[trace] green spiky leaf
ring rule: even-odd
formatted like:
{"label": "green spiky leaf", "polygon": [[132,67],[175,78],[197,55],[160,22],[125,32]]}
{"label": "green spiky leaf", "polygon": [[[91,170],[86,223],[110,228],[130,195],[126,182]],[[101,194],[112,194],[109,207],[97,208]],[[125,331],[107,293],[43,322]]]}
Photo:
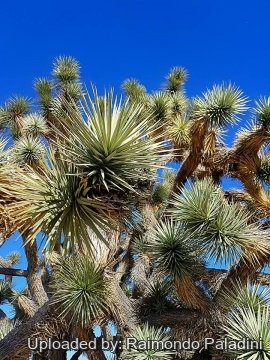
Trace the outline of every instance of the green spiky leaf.
{"label": "green spiky leaf", "polygon": [[256,106],[253,110],[253,112],[255,116],[255,121],[257,125],[262,126],[268,128],[270,124],[270,97],[263,97],[256,101]]}
{"label": "green spiky leaf", "polygon": [[11,157],[12,161],[16,162],[19,164],[26,164],[31,165],[31,166],[40,162],[43,158],[45,154],[45,148],[44,144],[39,140],[41,139],[31,136],[25,136],[16,141],[11,149]]}
{"label": "green spiky leaf", "polygon": [[187,70],[182,67],[175,67],[171,69],[167,77],[166,78],[168,82],[167,87],[168,90],[172,92],[175,92],[179,90],[186,80],[188,76]]}
{"label": "green spiky leaf", "polygon": [[239,115],[243,114],[246,109],[247,99],[243,94],[241,90],[233,85],[227,85],[229,86],[221,85],[215,85],[212,89],[208,90],[200,97],[195,98],[194,103],[194,117],[207,121],[210,126],[216,126],[223,127],[236,122],[239,120]]}
{"label": "green spiky leaf", "polygon": [[171,221],[166,221],[157,225],[152,235],[147,247],[152,259],[159,269],[163,270],[171,275],[180,279],[187,274],[198,274],[201,269],[201,265],[198,259],[198,246],[191,242],[189,234],[185,229],[183,224],[178,222],[175,223]]}
{"label": "green spiky leaf", "polygon": [[[67,159],[78,167],[84,175],[88,177],[90,183],[95,187],[100,187],[108,191],[111,189],[123,189],[134,190],[134,183],[140,180],[146,180],[153,176],[153,172],[163,160],[167,158],[169,153],[164,150],[164,144],[161,137],[152,138],[151,136],[154,132],[154,127],[149,118],[146,117],[138,123],[137,120],[142,115],[142,107],[140,106],[114,101],[112,92],[106,93],[102,100],[102,102],[96,91],[94,89],[94,100],[87,96],[82,103],[82,110],[87,118],[87,122],[84,121],[83,115],[76,106],[67,102],[65,104],[67,112],[65,122],[65,126],[66,135],[62,132],[57,132],[62,141],[60,146]],[[63,113],[61,118],[59,114],[59,122],[63,117]]]}
{"label": "green spiky leaf", "polygon": [[24,134],[30,136],[37,137],[40,135],[47,135],[49,130],[45,118],[41,115],[37,113],[33,113],[28,115],[23,118],[23,130]]}
{"label": "green spiky leaf", "polygon": [[235,341],[240,341],[247,338],[254,341],[257,341],[260,346],[256,348],[231,351],[232,355],[237,356],[238,359],[253,360],[262,360],[269,359],[270,355],[270,308],[265,306],[262,308],[259,307],[256,311],[251,307],[238,309],[227,317],[227,321],[223,327],[226,333],[226,337]]}
{"label": "green spiky leaf", "polygon": [[77,61],[73,58],[69,56],[61,56],[57,58],[56,58],[54,63],[53,70],[53,75],[61,82],[71,82],[77,80],[79,76],[79,65]]}
{"label": "green spiky leaf", "polygon": [[[87,228],[89,227],[96,235],[104,241],[106,241],[100,229],[107,229],[109,212],[111,208],[107,204],[100,200],[91,197],[90,189],[81,180],[76,169],[61,158],[60,153],[56,158],[51,150],[48,154],[48,161],[43,162],[43,170],[41,171],[29,168],[25,171],[21,172],[17,182],[12,184],[7,184],[8,190],[18,201],[11,206],[10,211],[18,229],[24,229],[26,222],[31,230],[29,237],[29,241],[34,240],[36,235],[42,231],[46,234],[48,247],[53,248],[63,240],[63,245],[64,249],[70,252],[87,247],[92,251],[91,243]],[[113,225],[113,218],[109,224]]]}
{"label": "green spiky leaf", "polygon": [[77,324],[86,327],[90,325],[108,310],[110,306],[109,297],[108,285],[104,277],[104,273],[99,267],[94,264],[92,260],[82,254],[61,262],[55,269],[53,284],[53,300],[56,305],[60,305],[61,314],[71,321],[75,325]]}
{"label": "green spiky leaf", "polygon": [[[167,350],[161,350],[152,346],[148,346],[147,350],[134,349],[130,349],[125,345],[124,356],[125,359],[140,360],[169,360],[173,358],[174,352]],[[160,342],[160,346],[164,342],[169,340],[169,337],[165,335],[162,328],[156,328],[152,327],[146,324],[141,327],[139,327],[133,331],[130,335],[130,337],[146,343],[148,339],[149,340]]]}

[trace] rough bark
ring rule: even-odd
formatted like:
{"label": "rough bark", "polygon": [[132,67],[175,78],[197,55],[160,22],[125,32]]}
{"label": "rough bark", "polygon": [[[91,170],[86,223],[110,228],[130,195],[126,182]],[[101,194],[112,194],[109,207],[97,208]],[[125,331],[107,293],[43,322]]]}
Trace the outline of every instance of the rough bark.
{"label": "rough bark", "polygon": [[[240,281],[243,284],[249,280],[255,280],[258,276],[256,273],[258,269],[262,268],[265,264],[269,263],[270,258],[269,253],[263,253],[265,254],[260,253],[256,254],[252,253],[252,259],[250,259],[246,256],[242,256],[228,271],[224,279],[217,290],[213,300],[217,303],[222,299],[222,293],[231,287],[232,284]],[[256,261],[254,263],[255,255],[257,255]]]}
{"label": "rough bark", "polygon": [[194,123],[191,129],[191,137],[190,150],[189,154],[183,163],[176,176],[173,185],[172,192],[177,192],[179,189],[193,173],[196,169],[200,162],[202,158],[203,149],[204,145],[204,141],[207,133],[207,123],[203,120],[198,120],[194,122]]}
{"label": "rough bark", "polygon": [[20,269],[6,268],[0,267],[0,275],[15,276],[23,277],[27,277],[28,276],[28,272],[29,271]]}
{"label": "rough bark", "polygon": [[[216,276],[217,277],[224,275],[229,271],[225,269],[214,269],[210,268],[212,269],[207,269],[207,273],[204,276],[204,280],[209,281],[213,280]],[[261,284],[262,285],[270,286],[270,274],[264,273],[255,273],[253,279],[256,282]]]}
{"label": "rough bark", "polygon": [[32,336],[36,329],[36,325],[43,320],[45,316],[49,314],[50,306],[50,302],[48,301],[37,311],[35,315],[26,322],[19,325],[14,328],[5,338],[0,341],[0,359],[3,360],[11,359],[15,358],[18,354],[26,358],[29,352],[27,344],[27,340]]}
{"label": "rough bark", "polygon": [[27,234],[22,235],[25,252],[27,259],[28,263],[28,267],[27,271],[28,271],[27,281],[29,290],[33,300],[40,306],[41,306],[48,301],[48,297],[46,291],[45,291],[42,283],[41,274],[39,273],[38,256],[37,247],[36,242],[27,242]]}
{"label": "rough bark", "polygon": [[173,327],[177,325],[181,325],[187,323],[194,323],[194,321],[199,319],[200,318],[202,314],[201,312],[197,310],[183,309],[175,309],[177,310],[172,310],[165,312],[161,314],[151,314],[147,316],[140,318],[141,322],[148,322],[149,324],[150,325],[159,327],[162,326],[171,326]]}

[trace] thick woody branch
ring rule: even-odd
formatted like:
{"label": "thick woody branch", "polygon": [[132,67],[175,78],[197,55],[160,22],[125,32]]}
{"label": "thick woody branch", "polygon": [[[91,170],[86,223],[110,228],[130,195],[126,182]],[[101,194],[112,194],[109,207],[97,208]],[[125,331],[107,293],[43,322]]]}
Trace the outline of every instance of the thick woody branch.
{"label": "thick woody branch", "polygon": [[5,338],[0,341],[0,360],[13,359],[17,355],[25,356],[25,359],[29,353],[28,344],[27,345],[28,338],[30,338],[35,331],[37,324],[42,321],[49,312],[50,308],[50,304],[51,303],[47,302],[40,308],[32,318],[28,319],[28,321],[17,326],[10,332],[8,334]]}
{"label": "thick woody branch", "polygon": [[150,325],[158,327],[163,326],[173,326],[185,324],[195,322],[199,317],[203,316],[201,312],[197,310],[185,309],[177,309],[175,310],[164,312],[161,314],[151,314],[140,319],[143,323],[149,322],[149,326]]}
{"label": "thick woody branch", "polygon": [[172,187],[173,192],[177,192],[178,190],[194,172],[199,164],[202,158],[205,137],[207,133],[207,125],[205,121],[201,120],[197,120],[193,125],[190,131],[191,133],[190,153],[183,163],[176,176],[174,181],[173,188]]}
{"label": "thick woody branch", "polygon": [[268,252],[264,253],[258,251],[258,252],[253,253],[249,258],[247,254],[243,256],[228,270],[226,275],[219,287],[214,297],[214,301],[218,303],[221,297],[223,292],[231,288],[232,284],[238,281],[244,283],[249,280],[255,281],[257,278],[257,270],[261,269],[265,264],[269,263],[270,257]]}
{"label": "thick woody branch", "polygon": [[28,271],[26,270],[18,269],[8,268],[4,268],[0,267],[0,275],[16,276],[23,277],[27,277],[28,275]]}
{"label": "thick woody branch", "polygon": [[[213,277],[224,275],[229,271],[225,269],[214,269],[210,268],[212,269],[208,269],[206,274],[204,277],[204,278],[206,281],[210,281],[214,278]],[[270,286],[270,274],[262,273],[255,273],[254,278],[253,276],[253,281],[262,284],[260,285]]]}

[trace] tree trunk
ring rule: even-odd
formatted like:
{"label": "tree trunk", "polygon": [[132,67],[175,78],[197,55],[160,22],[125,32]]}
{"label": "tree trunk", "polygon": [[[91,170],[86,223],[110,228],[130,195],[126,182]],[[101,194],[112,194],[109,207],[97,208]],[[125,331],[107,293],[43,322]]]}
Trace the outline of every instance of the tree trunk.
{"label": "tree trunk", "polygon": [[42,282],[41,275],[39,274],[38,257],[37,247],[36,242],[31,243],[27,241],[27,234],[25,233],[22,235],[25,252],[28,262],[28,267],[27,271],[28,271],[27,281],[29,289],[31,295],[33,300],[41,307],[48,299],[47,293],[45,291]]}

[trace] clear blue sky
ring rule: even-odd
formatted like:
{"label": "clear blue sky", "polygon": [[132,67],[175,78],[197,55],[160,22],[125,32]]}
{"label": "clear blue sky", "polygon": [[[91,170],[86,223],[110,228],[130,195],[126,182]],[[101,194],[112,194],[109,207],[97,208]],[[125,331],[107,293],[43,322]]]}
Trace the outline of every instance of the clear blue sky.
{"label": "clear blue sky", "polygon": [[189,70],[190,76],[187,86],[188,93],[194,95],[216,82],[232,80],[242,88],[252,98],[269,93],[270,68],[268,63],[270,54],[269,39],[269,22],[270,4],[269,0],[125,0],[111,0],[101,1],[83,0],[73,1],[69,0],[23,1],[1,1],[0,10],[0,32],[1,36],[0,53],[0,103],[14,93],[33,95],[32,86],[33,78],[50,74],[52,61],[57,55],[69,54],[77,58],[82,66],[82,74],[86,84],[93,80],[101,89],[105,85],[112,85],[117,88],[124,78],[131,76],[138,78],[151,90],[156,89],[162,82],[162,78],[173,65],[183,65]]}
{"label": "clear blue sky", "polygon": [[[33,78],[50,75],[53,59],[59,55],[71,55],[78,59],[82,67],[82,77],[87,85],[92,81],[102,90],[106,86],[113,86],[117,89],[126,77],[137,77],[151,91],[161,86],[165,75],[172,66],[179,65],[187,68],[190,75],[186,87],[187,93],[191,96],[198,94],[215,83],[231,81],[238,85],[252,99],[257,98],[261,95],[270,95],[270,69],[269,22],[270,4],[269,0],[129,0],[101,1],[83,0],[73,1],[69,0],[23,1],[1,1],[0,10],[0,32],[1,36],[0,51],[0,103],[4,102],[10,95],[19,94],[34,97],[32,86]],[[4,255],[15,246],[13,240],[0,249],[0,255]],[[19,266],[26,267],[25,260]]]}

